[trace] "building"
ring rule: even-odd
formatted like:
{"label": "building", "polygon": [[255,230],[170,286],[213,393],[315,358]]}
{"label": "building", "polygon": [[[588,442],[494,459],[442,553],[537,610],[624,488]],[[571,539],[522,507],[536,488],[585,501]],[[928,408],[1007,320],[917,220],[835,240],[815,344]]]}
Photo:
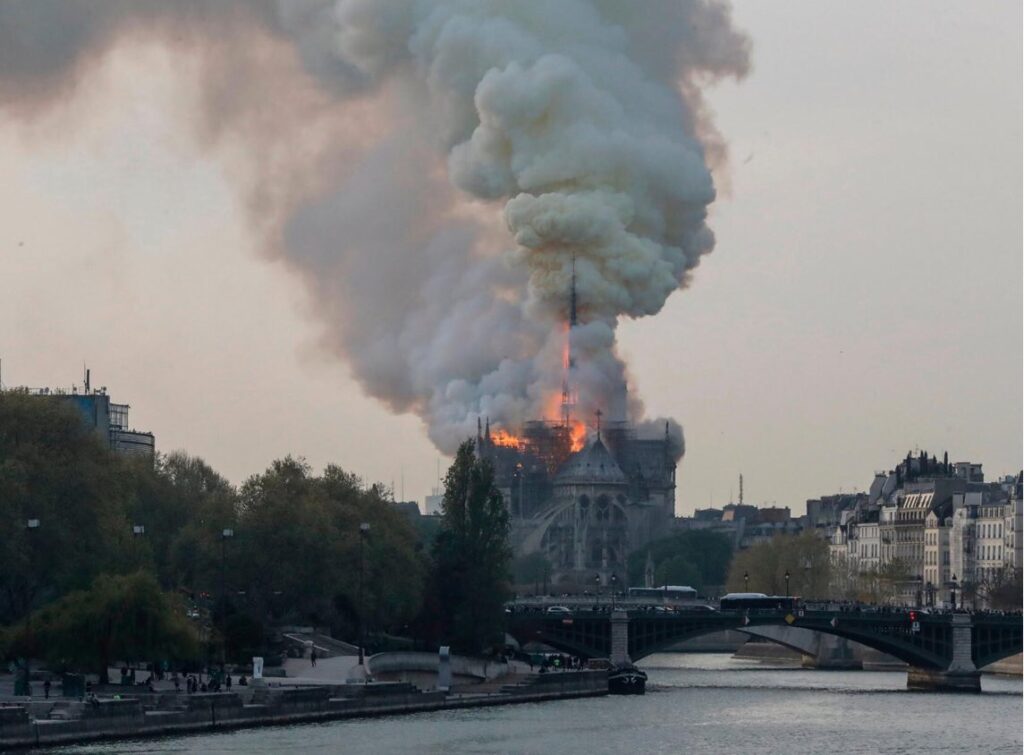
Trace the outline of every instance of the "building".
{"label": "building", "polygon": [[437,515],[442,513],[443,505],[444,495],[436,491],[424,498],[424,516]]}
{"label": "building", "polygon": [[945,455],[942,461],[922,452],[908,455],[890,472],[877,473],[866,499],[847,507],[826,498],[808,501],[809,519],[829,524],[839,517],[829,536],[831,557],[837,568],[838,581],[848,584],[854,575],[889,571],[888,581],[902,573],[901,580],[891,583],[899,603],[945,603],[958,587],[977,605],[984,605],[986,592],[1004,579],[1012,564],[1020,564],[1021,530],[1019,476],[992,483],[985,482],[981,464],[970,462],[950,463]]}
{"label": "building", "polygon": [[105,386],[95,389],[91,386],[90,371],[86,369],[82,390],[76,385],[69,391],[48,388],[30,389],[29,393],[42,399],[60,401],[71,405],[78,411],[87,428],[92,430],[117,453],[147,457],[151,459],[155,456],[155,438],[151,432],[141,431],[131,428],[129,421],[130,404],[118,404],[112,402]]}
{"label": "building", "polygon": [[489,426],[477,436],[477,455],[492,461],[496,481],[510,513],[512,545],[517,556],[541,553],[552,566],[551,583],[565,589],[586,589],[625,580],[628,555],[655,539],[668,535],[674,517],[676,463],[683,450],[679,439],[671,439],[667,423],[663,437],[641,437],[628,423],[618,422],[596,430],[576,451],[569,426],[557,422],[530,422],[512,442],[506,434],[492,433]]}
{"label": "building", "polygon": [[953,501],[949,500],[929,512],[925,519],[923,573],[923,579],[925,584],[926,602],[930,605],[936,605],[936,595],[940,594],[944,586],[950,584],[952,575],[950,549],[950,531],[952,523]]}
{"label": "building", "polygon": [[1022,561],[1022,548],[1024,544],[1022,514],[1024,514],[1024,495],[1022,489],[1024,485],[1024,472],[1014,479],[1012,490],[1005,509],[1003,531],[1004,535],[1003,554],[1003,568],[1009,571],[1021,570],[1024,565]]}

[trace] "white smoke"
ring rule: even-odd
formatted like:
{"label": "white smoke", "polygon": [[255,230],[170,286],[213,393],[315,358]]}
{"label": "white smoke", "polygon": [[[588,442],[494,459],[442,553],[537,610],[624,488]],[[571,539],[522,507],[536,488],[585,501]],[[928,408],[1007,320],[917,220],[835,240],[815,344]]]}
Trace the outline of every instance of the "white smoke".
{"label": "white smoke", "polygon": [[[581,413],[607,406],[626,379],[626,368],[615,352],[615,329],[621,317],[655,315],[715,242],[704,220],[716,193],[707,162],[722,151],[701,101],[700,86],[721,76],[743,76],[748,67],[748,41],[732,28],[728,6],[716,0],[656,1],[634,5],[615,0],[283,0],[273,3],[181,3],[181,20],[201,29],[218,10],[238,24],[236,34],[261,32],[286,40],[330,101],[344,108],[374,104],[387,120],[370,118],[354,144],[325,146],[323,161],[296,160],[293,170],[318,173],[298,198],[278,199],[279,226],[268,231],[268,243],[306,281],[316,303],[326,346],[348,360],[365,389],[397,411],[418,413],[439,449],[449,452],[475,429],[478,416],[512,427],[548,412],[559,391],[571,271],[575,261],[580,327],[572,334]],[[34,12],[21,0],[0,0],[0,44],[5,18],[43,29],[48,21],[72,25],[71,40],[84,46],[116,44],[117,35],[176,21],[175,4],[107,2],[112,13],[83,13],[81,2],[41,0]],[[48,58],[43,50],[36,74],[51,85],[89,55],[64,49]],[[24,61],[6,61],[0,52],[0,91],[34,91]],[[267,139],[260,146],[273,153],[276,179],[284,162]],[[643,406],[633,397],[630,418],[642,421]],[[346,170],[336,170],[334,155],[346,150]],[[206,118],[236,118],[219,108]]]}

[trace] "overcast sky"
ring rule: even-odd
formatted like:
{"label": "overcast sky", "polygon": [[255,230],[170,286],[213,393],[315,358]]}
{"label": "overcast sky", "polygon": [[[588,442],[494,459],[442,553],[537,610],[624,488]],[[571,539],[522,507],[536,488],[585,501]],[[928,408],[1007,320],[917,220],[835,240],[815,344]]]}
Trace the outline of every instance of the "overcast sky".
{"label": "overcast sky", "polygon": [[[622,326],[622,347],[650,413],[676,417],[684,426],[688,449],[679,471],[678,512],[728,502],[742,471],[747,501],[788,505],[801,514],[805,498],[868,486],[875,470],[888,469],[911,448],[983,463],[989,477],[1018,471],[1022,455],[1022,158],[1021,5],[1013,2],[820,2],[738,3],[734,19],[753,39],[753,72],[744,82],[721,84],[708,95],[732,158],[710,220],[719,244],[697,270],[691,287],[672,296],[662,314]],[[305,457],[316,469],[333,461],[371,481],[393,482],[399,495],[421,499],[435,482],[437,458],[417,418],[393,415],[361,393],[344,364],[322,353],[304,289],[285,268],[260,256],[228,164],[198,149],[178,125],[181,74],[173,59],[154,45],[119,45],[64,106],[27,125],[0,120],[0,208],[0,354],[4,385],[71,386],[88,362],[96,384],[132,406],[132,424],[155,433],[159,450],[187,449],[237,483],[286,453]]]}

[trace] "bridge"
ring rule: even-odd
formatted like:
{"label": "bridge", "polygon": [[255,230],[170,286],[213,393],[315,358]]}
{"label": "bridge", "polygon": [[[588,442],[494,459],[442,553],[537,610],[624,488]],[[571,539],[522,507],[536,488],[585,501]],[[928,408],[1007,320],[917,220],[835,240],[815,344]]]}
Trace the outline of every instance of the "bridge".
{"label": "bridge", "polygon": [[980,691],[980,667],[1021,652],[1024,644],[1024,621],[1020,615],[1008,616],[992,614],[932,614],[908,611],[754,610],[717,611],[680,609],[669,612],[627,606],[614,609],[577,608],[569,613],[549,613],[537,608],[513,607],[506,630],[521,644],[539,642],[583,658],[607,657],[616,662],[635,661],[688,639],[725,630],[746,630],[758,627],[795,627],[851,640],[898,658],[908,664],[908,687],[914,689],[951,689]]}

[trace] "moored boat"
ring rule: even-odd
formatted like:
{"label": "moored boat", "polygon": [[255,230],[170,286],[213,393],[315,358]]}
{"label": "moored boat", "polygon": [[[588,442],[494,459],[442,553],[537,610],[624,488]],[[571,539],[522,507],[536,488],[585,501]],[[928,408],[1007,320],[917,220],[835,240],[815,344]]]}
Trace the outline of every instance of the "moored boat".
{"label": "moored boat", "polygon": [[612,670],[608,677],[609,693],[619,695],[644,695],[647,678],[646,673],[634,666],[621,666]]}

